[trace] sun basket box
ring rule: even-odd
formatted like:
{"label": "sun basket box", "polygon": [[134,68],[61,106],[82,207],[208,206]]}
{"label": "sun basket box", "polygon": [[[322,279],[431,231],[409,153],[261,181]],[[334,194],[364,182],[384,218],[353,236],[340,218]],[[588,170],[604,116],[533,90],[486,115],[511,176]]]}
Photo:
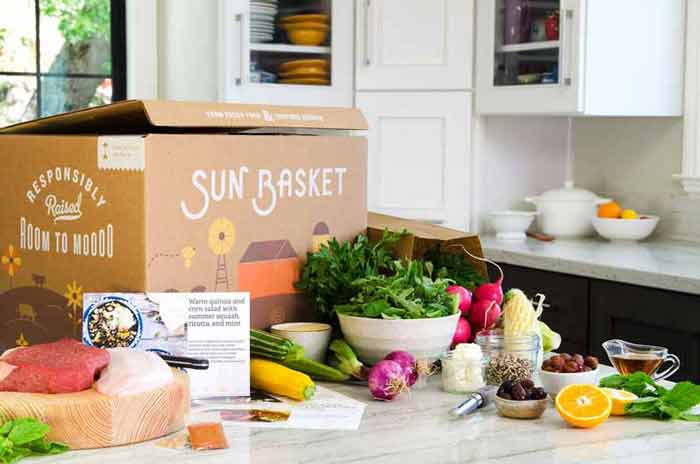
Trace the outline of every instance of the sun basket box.
{"label": "sun basket box", "polygon": [[206,292],[247,291],[251,293],[251,325],[257,327],[309,317],[307,304],[293,286],[307,252],[332,236],[349,240],[366,229],[366,138],[351,135],[351,130],[366,130],[366,121],[358,110],[348,109],[151,101],[129,101],[33,121],[0,130],[0,192],[3,202],[0,212],[0,348],[44,342],[64,336],[81,337],[82,294],[88,292]]}

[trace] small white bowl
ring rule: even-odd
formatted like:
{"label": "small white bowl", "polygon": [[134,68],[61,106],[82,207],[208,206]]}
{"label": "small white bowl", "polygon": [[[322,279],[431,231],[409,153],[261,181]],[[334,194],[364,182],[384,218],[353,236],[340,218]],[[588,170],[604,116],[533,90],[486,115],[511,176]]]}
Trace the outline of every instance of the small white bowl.
{"label": "small white bowl", "polygon": [[539,213],[532,211],[495,211],[488,214],[491,226],[496,232],[497,239],[506,240],[523,240],[527,237],[525,233],[532,223],[535,217]]}
{"label": "small white bowl", "polygon": [[284,323],[272,325],[270,329],[273,334],[277,335],[290,340],[300,345],[304,348],[305,358],[322,363],[325,362],[326,353],[330,340],[332,327],[328,324],[312,322],[295,322],[293,323]]}
{"label": "small white bowl", "polygon": [[359,359],[368,364],[374,364],[381,360],[392,351],[401,350],[409,352],[417,359],[436,359],[450,347],[461,313],[439,318],[411,319],[401,319],[393,320],[358,317],[339,314],[338,316],[343,336],[356,353]]}
{"label": "small white bowl", "polygon": [[597,382],[599,369],[597,368],[588,372],[566,373],[551,372],[540,369],[538,374],[542,385],[545,391],[549,394],[551,398],[555,399],[558,393],[566,386],[574,384],[582,384],[597,385]]}
{"label": "small white bowl", "polygon": [[592,222],[593,226],[599,235],[609,240],[619,240],[636,241],[645,239],[655,230],[660,218],[656,216],[641,214],[639,219],[629,219],[607,218],[594,217]]}

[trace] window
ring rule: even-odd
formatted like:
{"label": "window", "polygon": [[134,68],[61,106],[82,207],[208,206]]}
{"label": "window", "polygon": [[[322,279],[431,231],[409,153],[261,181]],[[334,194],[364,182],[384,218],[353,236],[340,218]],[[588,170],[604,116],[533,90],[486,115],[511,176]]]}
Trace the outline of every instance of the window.
{"label": "window", "polygon": [[0,127],[28,120],[91,106],[106,104],[126,97],[125,16],[125,0],[12,0],[12,7],[5,5],[0,16]]}

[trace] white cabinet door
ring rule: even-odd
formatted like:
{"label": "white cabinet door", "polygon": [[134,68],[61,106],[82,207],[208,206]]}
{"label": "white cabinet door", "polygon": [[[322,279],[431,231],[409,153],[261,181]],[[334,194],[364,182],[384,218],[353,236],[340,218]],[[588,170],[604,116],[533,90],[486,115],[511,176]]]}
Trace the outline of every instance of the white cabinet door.
{"label": "white cabinet door", "polygon": [[[352,107],[354,91],[353,82],[353,41],[354,30],[352,2],[345,0],[312,1],[309,5],[330,6],[330,44],[321,46],[307,46],[284,43],[253,43],[249,40],[251,24],[251,0],[220,0],[220,79],[219,92],[221,101],[286,105]],[[261,69],[275,73],[280,63],[298,59],[326,59],[330,61],[330,85],[307,85],[253,82],[250,62],[258,62]]]}
{"label": "white cabinet door", "polygon": [[400,89],[416,89],[449,90],[470,89],[472,85],[473,24],[474,0],[357,0],[356,31],[356,86],[357,90]]}
{"label": "white cabinet door", "polygon": [[470,195],[471,97],[470,93],[440,92],[410,93],[359,92],[356,96],[356,105],[363,110],[369,124],[368,202],[369,210],[402,217],[427,221],[462,230],[467,230],[470,214]]}
{"label": "white cabinet door", "polygon": [[548,0],[544,2],[523,3],[534,16],[542,29],[553,9],[557,11],[558,34],[551,37],[536,37],[535,33],[518,31],[515,26],[509,24],[509,19],[524,7],[518,2],[509,3],[505,0],[480,0],[477,9],[477,43],[476,114],[576,114],[583,111],[584,67],[583,54],[585,39],[585,10],[582,6],[584,0]]}

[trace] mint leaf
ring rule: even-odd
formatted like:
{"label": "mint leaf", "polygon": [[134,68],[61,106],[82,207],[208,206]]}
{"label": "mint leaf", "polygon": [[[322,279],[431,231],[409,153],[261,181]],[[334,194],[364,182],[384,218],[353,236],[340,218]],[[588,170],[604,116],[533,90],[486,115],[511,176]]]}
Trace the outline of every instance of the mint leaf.
{"label": "mint leaf", "polygon": [[0,427],[0,435],[3,436],[7,436],[10,432],[14,425],[15,421],[7,421],[1,426]]}
{"label": "mint leaf", "polygon": [[656,383],[653,379],[643,372],[636,372],[627,376],[613,375],[603,378],[598,384],[602,387],[624,390],[633,393],[641,398],[650,396],[653,397],[661,396],[667,393],[667,389]]}
{"label": "mint leaf", "polygon": [[26,418],[28,419],[22,419],[16,420],[14,425],[7,438],[12,441],[16,445],[22,445],[44,437],[49,431],[49,426],[34,419]]}
{"label": "mint leaf", "polygon": [[664,402],[675,407],[676,408],[681,411],[686,411],[700,403],[700,386],[689,382],[681,382],[677,384],[669,391],[663,397]]}

